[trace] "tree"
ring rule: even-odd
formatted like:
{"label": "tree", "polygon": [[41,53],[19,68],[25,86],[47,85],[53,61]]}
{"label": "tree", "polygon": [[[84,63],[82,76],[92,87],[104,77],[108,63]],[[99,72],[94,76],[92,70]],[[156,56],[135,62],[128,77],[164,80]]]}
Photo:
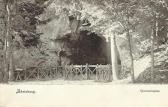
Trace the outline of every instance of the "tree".
{"label": "tree", "polygon": [[14,1],[9,2],[11,1],[6,0],[5,2],[6,12],[7,13],[6,16],[6,29],[5,42],[5,46],[4,50],[5,54],[4,59],[4,65],[5,63],[4,72],[6,73],[5,76],[5,82],[7,82],[9,77],[9,79],[12,79],[12,76],[13,72],[11,68],[10,69],[10,65],[12,65],[12,57],[11,44],[12,46],[11,42],[12,44],[11,28],[11,5],[13,4],[10,4]]}
{"label": "tree", "polygon": [[[156,70],[155,68],[155,64],[157,61],[156,62],[154,52],[159,49],[159,46],[166,43],[167,41],[167,26],[168,26],[166,22],[167,17],[168,19],[167,11],[168,13],[167,6],[167,2],[166,2],[163,0],[151,0],[147,2],[142,0],[141,0],[142,6],[141,4],[141,9],[144,9],[142,10],[148,13],[148,16],[146,13],[143,17],[145,18],[141,19],[150,26],[151,32],[150,36],[151,44],[150,50],[151,56],[151,82],[154,82],[155,74]],[[157,48],[154,47],[156,46]],[[146,20],[147,19],[149,20]]]}
{"label": "tree", "polygon": [[1,36],[0,34],[1,46],[1,69],[0,78],[2,82],[7,82],[8,81],[8,77],[6,76],[8,76],[8,72],[4,70],[6,62],[4,48],[5,48],[4,45],[5,41],[4,43],[4,39],[7,39],[5,38],[6,36],[6,1],[5,0],[1,0],[0,6],[1,12],[0,17],[1,25],[0,24],[1,33],[0,31]]}
{"label": "tree", "polygon": [[[44,22],[39,20],[37,21],[35,17],[43,12],[45,8],[50,5],[52,1],[47,2],[44,6],[43,4],[49,0],[40,1],[40,3],[36,0],[36,4],[26,3],[26,2],[22,4],[19,0],[4,0],[6,16],[5,15],[6,23],[6,28],[4,40],[4,70],[5,74],[4,77],[4,81],[7,82],[8,80],[12,82],[14,74],[13,69],[14,71],[13,50],[14,46],[13,41],[14,37],[15,39],[17,38],[14,32],[18,32],[20,37],[23,39],[22,44],[26,47],[33,46],[35,46],[40,42],[36,41],[38,38],[39,40],[39,34],[37,34],[35,30],[36,30],[36,25],[38,22],[42,23]],[[31,11],[28,12],[29,9],[36,9]],[[34,41],[35,40],[35,45],[32,41],[32,37]],[[21,19],[23,20],[18,20],[18,18]],[[31,7],[35,6],[34,7],[34,8]],[[29,39],[25,39],[25,38],[27,38]],[[37,5],[39,4],[40,6]],[[20,40],[19,42],[21,43]],[[28,46],[26,45],[29,44]],[[28,21],[29,19],[29,23]],[[34,24],[35,26],[33,26]],[[17,2],[18,1],[20,2]],[[23,36],[24,34],[24,37]]]}
{"label": "tree", "polygon": [[131,74],[132,82],[134,83],[135,82],[134,71],[134,61],[132,47],[132,35],[130,35],[130,33],[131,27],[129,26],[131,26],[135,27],[135,25],[131,24],[130,19],[130,17],[133,17],[135,13],[135,9],[136,5],[135,6],[134,2],[131,3],[127,5],[125,14],[126,16],[126,24],[127,22],[126,29],[127,35],[126,35],[128,39],[129,47],[129,51],[131,62]]}
{"label": "tree", "polygon": [[[110,2],[112,3],[111,4],[109,4],[109,0],[108,2],[107,0],[105,4],[108,5],[107,7],[110,7],[110,10],[108,9],[106,9],[110,11],[111,12],[107,12],[110,13],[114,16],[111,17],[113,17],[113,21],[115,22],[119,22],[122,26],[124,30],[125,33],[126,31],[126,36],[128,40],[129,53],[131,61],[131,72],[132,82],[136,81],[134,79],[134,61],[132,47],[132,35],[130,35],[130,31],[133,30],[136,25],[136,20],[132,21],[130,21],[131,18],[133,20],[135,18],[134,15],[136,10],[135,10],[136,5],[136,1],[135,0],[133,1],[118,1],[114,0]],[[112,4],[111,8],[110,5]],[[133,25],[132,23],[133,21]]]}

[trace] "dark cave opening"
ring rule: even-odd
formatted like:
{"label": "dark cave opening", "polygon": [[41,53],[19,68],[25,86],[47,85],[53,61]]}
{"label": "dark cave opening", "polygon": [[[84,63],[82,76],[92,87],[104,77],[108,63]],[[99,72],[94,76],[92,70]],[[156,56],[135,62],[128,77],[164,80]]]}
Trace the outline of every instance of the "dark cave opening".
{"label": "dark cave opening", "polygon": [[87,31],[88,30],[83,30],[78,33],[78,39],[77,41],[73,41],[71,38],[74,36],[72,34],[68,34],[64,35],[64,37],[68,37],[69,41],[65,41],[69,43],[67,43],[67,47],[70,49],[71,53],[70,55],[65,56],[63,57],[68,57],[70,60],[70,64],[79,65],[83,65],[88,64],[93,65],[100,64],[104,65],[105,64],[110,64],[110,53],[108,52],[109,48],[108,44],[110,43],[106,42],[105,37],[99,35],[93,32]]}

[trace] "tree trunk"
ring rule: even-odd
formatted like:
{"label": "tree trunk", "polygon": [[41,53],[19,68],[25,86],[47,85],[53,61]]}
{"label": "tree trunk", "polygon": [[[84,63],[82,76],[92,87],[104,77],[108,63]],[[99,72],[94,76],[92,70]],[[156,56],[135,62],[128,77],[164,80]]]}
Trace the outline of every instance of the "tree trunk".
{"label": "tree trunk", "polygon": [[[13,53],[14,49],[13,51],[13,46],[12,33],[14,34],[14,30],[11,29],[11,24],[9,27],[10,32],[9,30],[9,81],[13,81],[14,79],[14,65],[15,67],[14,62]],[[13,5],[11,10],[13,11],[11,13],[9,9],[9,16],[13,15],[11,14],[16,15],[17,13],[17,0],[13,0],[12,6]],[[12,17],[10,17],[9,23],[12,23]]]}
{"label": "tree trunk", "polygon": [[[155,36],[157,39],[157,43],[159,38],[158,37],[158,32],[159,28],[158,23],[158,16],[156,13],[155,18],[155,24],[153,28],[152,27],[151,41],[151,82],[153,83],[154,82],[155,72],[155,67],[154,62],[155,64],[154,55],[154,50],[155,40]],[[157,49],[159,46],[159,44],[157,44]]]}
{"label": "tree trunk", "polygon": [[151,81],[153,84],[154,80],[154,33],[153,32],[155,31],[152,31],[151,38]]}
{"label": "tree trunk", "polygon": [[133,84],[135,82],[134,69],[134,60],[132,50],[132,35],[130,35],[130,23],[129,25],[130,20],[128,19],[130,19],[128,9],[126,9],[127,17],[126,21],[127,23],[127,30],[126,28],[127,36],[126,34],[128,41],[129,47],[129,51],[131,62],[131,77]]}
{"label": "tree trunk", "polygon": [[6,5],[7,18],[6,25],[6,29],[5,44],[5,49],[4,47],[5,52],[4,63],[5,65],[4,70],[6,74],[5,75],[5,81],[9,81],[7,80],[12,81],[13,79],[13,57],[12,53],[13,55],[12,48],[12,43],[11,28],[11,13],[10,8],[8,2]]}
{"label": "tree trunk", "polygon": [[114,33],[111,38],[111,57],[112,69],[112,73],[113,81],[118,80],[119,79],[118,74],[118,68],[117,55],[117,51],[116,38]]}
{"label": "tree trunk", "polygon": [[5,39],[5,43],[4,47],[5,45],[4,50],[4,73],[5,71],[4,78],[4,82],[8,82],[9,75],[8,74],[8,65],[9,67],[8,62],[8,49],[9,43],[8,42],[9,32],[9,28],[10,24],[9,26],[10,22],[9,24],[10,20],[10,16],[9,7],[7,3],[6,4],[6,8],[5,6],[6,10],[6,13],[7,11],[6,16],[6,30]]}
{"label": "tree trunk", "polygon": [[155,30],[155,36],[157,40],[157,49],[159,49],[159,35],[158,37],[159,24],[157,18],[158,20],[158,16],[156,15]]}
{"label": "tree trunk", "polygon": [[12,44],[12,40],[10,46],[10,50],[9,63],[9,81],[13,81],[14,79],[14,69],[13,56]]}
{"label": "tree trunk", "polygon": [[133,84],[135,82],[134,71],[134,61],[132,51],[132,35],[129,34],[129,30],[127,30],[127,35],[129,46],[129,53],[131,61],[131,77]]}
{"label": "tree trunk", "polygon": [[155,73],[155,68],[154,65],[155,67],[154,62],[155,62],[154,59],[154,49],[155,41],[155,37],[159,38],[158,37],[158,28],[159,30],[158,25],[157,17],[156,15],[155,24],[155,25],[153,29],[152,28],[151,41],[151,81],[153,84],[155,75],[154,71]]}

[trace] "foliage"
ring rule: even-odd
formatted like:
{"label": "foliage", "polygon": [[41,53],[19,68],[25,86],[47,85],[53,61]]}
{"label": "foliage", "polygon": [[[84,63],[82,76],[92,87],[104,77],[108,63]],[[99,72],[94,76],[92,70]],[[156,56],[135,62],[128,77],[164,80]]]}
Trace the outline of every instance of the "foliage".
{"label": "foliage", "polygon": [[42,6],[45,2],[46,0],[38,2],[40,1],[36,0],[34,3],[28,2],[22,2],[17,4],[17,8],[16,10],[17,14],[14,17],[12,23],[13,21],[12,28],[15,29],[13,30],[19,34],[15,35],[16,36],[20,36],[15,38],[19,38],[20,37],[22,41],[17,41],[21,44],[22,43],[24,47],[36,46],[36,48],[38,44],[39,46],[40,40],[39,41],[40,37],[41,34],[36,31],[37,27],[38,24],[43,23],[48,21],[42,21],[38,19],[38,16],[44,12],[45,7],[42,7]]}

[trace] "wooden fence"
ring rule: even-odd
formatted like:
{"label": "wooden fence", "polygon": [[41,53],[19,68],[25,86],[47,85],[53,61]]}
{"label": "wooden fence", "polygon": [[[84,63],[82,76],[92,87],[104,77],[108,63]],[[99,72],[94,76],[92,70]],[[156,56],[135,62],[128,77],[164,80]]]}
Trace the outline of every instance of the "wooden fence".
{"label": "wooden fence", "polygon": [[112,79],[111,65],[67,65],[65,66],[49,67],[43,68],[45,67],[32,67],[28,69],[24,70],[25,69],[16,69],[14,73],[14,81],[20,81],[37,80],[45,80],[56,79],[73,80],[92,80],[106,82],[111,81]]}

